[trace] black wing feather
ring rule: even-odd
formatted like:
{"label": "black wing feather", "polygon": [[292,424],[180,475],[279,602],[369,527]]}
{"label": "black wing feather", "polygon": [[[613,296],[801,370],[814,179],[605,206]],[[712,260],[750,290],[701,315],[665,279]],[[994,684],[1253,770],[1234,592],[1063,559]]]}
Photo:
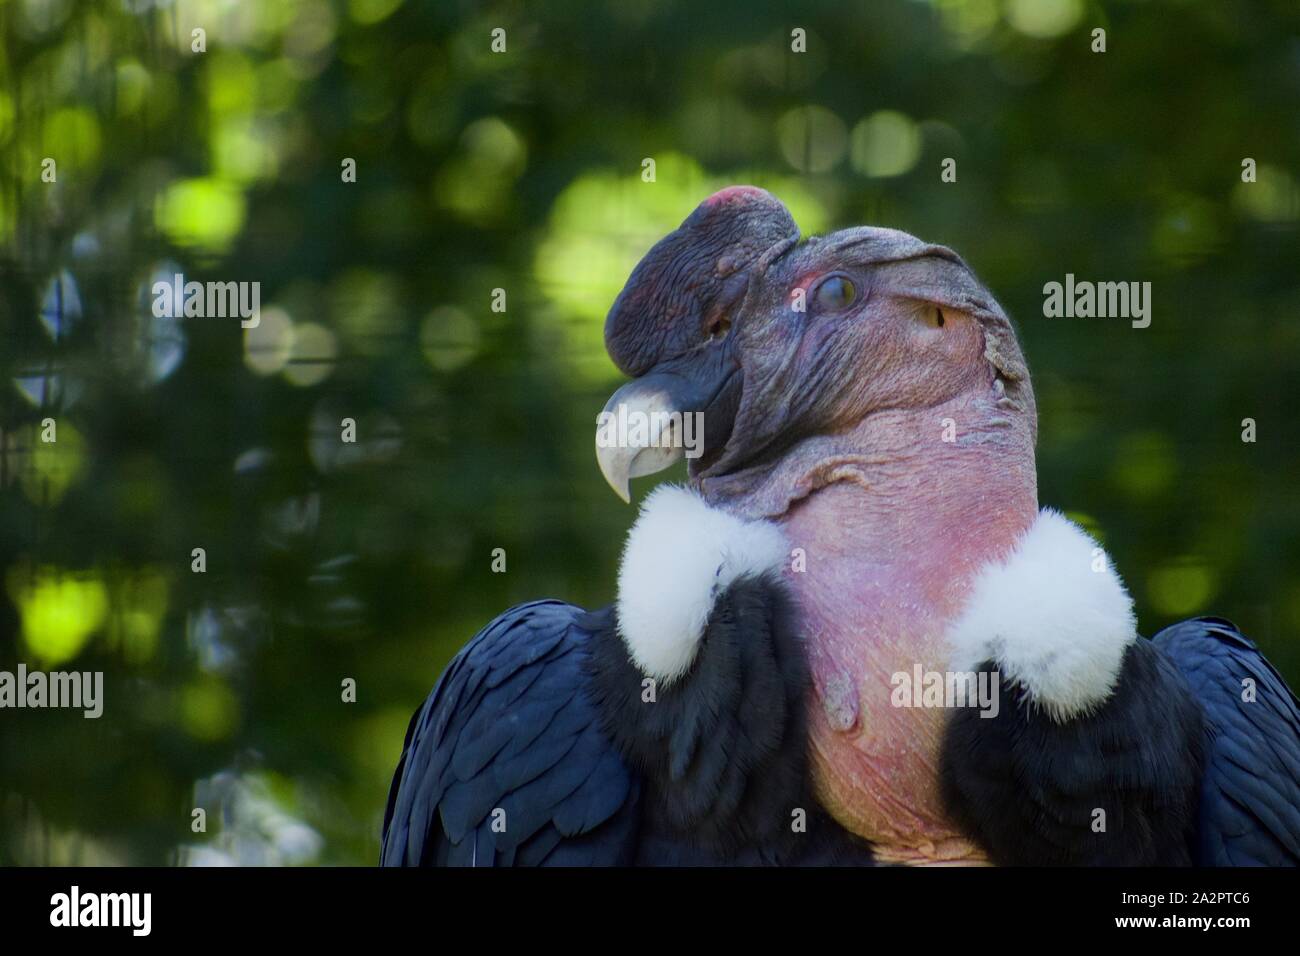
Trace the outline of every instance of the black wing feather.
{"label": "black wing feather", "polygon": [[[871,864],[870,849],[829,818],[816,803],[807,774],[805,701],[809,682],[790,604],[779,581],[768,577],[739,579],[718,597],[690,672],[647,701],[643,676],[630,661],[612,607],[589,613],[556,601],[520,605],[492,622],[457,656],[411,723],[389,797],[380,862],[386,865],[564,865]],[[505,833],[491,826],[497,808],[505,813]]]}
{"label": "black wing feather", "polygon": [[[1204,714],[1207,762],[1202,789],[1196,857],[1199,864],[1218,866],[1262,865],[1280,866],[1300,864],[1300,703],[1277,671],[1233,624],[1220,618],[1196,618],[1165,629],[1153,641],[1177,665],[1192,688]],[[1254,682],[1254,701],[1242,700],[1246,678]]]}
{"label": "black wing feather", "polygon": [[[381,856],[383,865],[496,865],[557,863],[589,865],[627,862],[634,849],[640,786],[600,729],[599,715],[586,691],[586,635],[574,622],[586,612],[562,602],[542,601],[513,608],[489,624],[457,656],[411,722],[389,797]],[[497,808],[504,811],[505,831],[495,833],[492,816]]]}

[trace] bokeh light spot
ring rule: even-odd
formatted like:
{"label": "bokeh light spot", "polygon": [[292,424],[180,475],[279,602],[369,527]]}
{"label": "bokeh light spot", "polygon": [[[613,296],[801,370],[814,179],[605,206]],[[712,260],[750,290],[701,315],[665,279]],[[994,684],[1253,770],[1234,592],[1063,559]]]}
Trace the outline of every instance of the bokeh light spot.
{"label": "bokeh light spot", "polygon": [[787,112],[777,121],[777,135],[782,155],[791,166],[803,172],[824,173],[835,167],[844,157],[847,146],[847,131],[844,122],[830,110],[816,105],[798,108]]}
{"label": "bokeh light spot", "polygon": [[1152,432],[1143,432],[1125,436],[1119,443],[1111,472],[1112,478],[1122,491],[1133,498],[1143,500],[1157,496],[1171,485],[1176,475],[1177,461],[1172,444],[1167,436]]}
{"label": "bokeh light spot", "polygon": [[1182,559],[1154,569],[1149,575],[1147,583],[1148,597],[1153,608],[1160,614],[1171,617],[1182,617],[1204,609],[1215,590],[1215,577],[1211,570],[1203,564],[1187,559]]}
{"label": "bokeh light spot", "polygon": [[294,324],[288,313],[280,307],[272,306],[260,310],[260,320],[258,325],[244,329],[244,364],[258,375],[269,376],[283,370],[291,357],[294,339]]}
{"label": "bokeh light spot", "polygon": [[314,323],[299,323],[294,326],[293,342],[288,362],[282,374],[289,383],[301,387],[313,386],[324,381],[332,374],[338,350],[336,338],[333,332],[324,326]]}
{"label": "bokeh light spot", "polygon": [[220,679],[214,676],[206,675],[182,688],[180,692],[179,709],[182,725],[191,737],[204,741],[215,741],[227,738],[234,730],[238,723],[239,711],[238,701],[229,687]]}
{"label": "bokeh light spot", "polygon": [[1238,182],[1232,196],[1234,207],[1247,216],[1256,220],[1269,223],[1290,222],[1300,218],[1300,188],[1292,177],[1284,170],[1268,164],[1259,164],[1256,171],[1256,181],[1252,183]]}
{"label": "bokeh light spot", "polygon": [[1007,8],[1007,21],[1018,31],[1028,36],[1046,39],[1060,36],[1068,32],[1077,24],[1083,13],[1082,0],[1009,0]]}
{"label": "bokeh light spot", "polygon": [[451,372],[470,362],[477,354],[480,346],[481,334],[477,324],[463,311],[453,306],[443,306],[433,310],[423,322],[420,335],[423,354],[431,366],[440,372]]}
{"label": "bokeh light spot", "polygon": [[165,189],[159,198],[155,211],[156,224],[176,244],[214,252],[223,252],[229,247],[242,228],[245,218],[245,204],[243,194],[229,182],[213,178],[195,178],[175,182]]}
{"label": "bokeh light spot", "polygon": [[43,425],[35,424],[31,426],[29,466],[22,471],[21,482],[24,493],[34,503],[46,506],[55,504],[60,501],[85,470],[88,457],[86,444],[80,433],[65,416],[55,422],[55,441],[49,442],[42,440]]}
{"label": "bokeh light spot", "polygon": [[101,148],[101,134],[98,121],[89,110],[79,107],[66,107],[51,114],[45,121],[43,147],[44,155],[52,157],[60,164],[82,169],[93,168],[99,160]]}
{"label": "bokeh light spot", "polygon": [[8,575],[7,589],[22,618],[22,635],[25,647],[32,660],[44,667],[56,667],[76,657],[86,645],[89,639],[104,623],[109,608],[107,591],[101,578],[95,574],[73,572],[45,566],[34,570],[28,566],[15,566]]}
{"label": "bokeh light spot", "polygon": [[367,25],[378,23],[392,15],[401,5],[404,0],[348,0],[348,12],[351,19],[358,24]]}
{"label": "bokeh light spot", "polygon": [[917,125],[907,116],[897,111],[883,110],[875,113],[856,124],[852,132],[851,163],[855,170],[873,177],[889,177],[901,175],[912,169],[920,158],[921,138]]}

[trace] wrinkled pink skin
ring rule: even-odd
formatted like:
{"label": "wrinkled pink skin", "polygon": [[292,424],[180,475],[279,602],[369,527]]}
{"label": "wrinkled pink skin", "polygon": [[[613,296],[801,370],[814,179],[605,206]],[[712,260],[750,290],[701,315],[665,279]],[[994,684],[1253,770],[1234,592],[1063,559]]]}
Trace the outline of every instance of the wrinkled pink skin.
{"label": "wrinkled pink skin", "polygon": [[[983,855],[944,816],[938,790],[938,750],[945,710],[892,707],[890,676],[920,663],[924,670],[946,671],[945,627],[961,607],[978,569],[1005,554],[1037,516],[1033,422],[1007,402],[984,353],[982,329],[972,317],[945,310],[946,326],[935,329],[916,322],[914,301],[897,298],[874,302],[869,358],[872,373],[854,404],[863,416],[834,433],[808,437],[768,470],[699,482],[707,498],[738,513],[780,521],[793,548],[806,552],[806,571],[786,570],[801,610],[814,684],[810,713],[813,770],[819,799],[842,825],[870,841],[881,860],[915,863],[980,863]],[[945,419],[952,419],[956,441],[943,442]],[[926,374],[910,379],[908,369],[920,366]]]}
{"label": "wrinkled pink skin", "polygon": [[[944,818],[937,789],[937,753],[945,710],[892,707],[890,675],[911,671],[918,661],[924,671],[948,669],[943,637],[946,623],[959,611],[974,574],[988,561],[1002,556],[1033,521],[1036,510],[1032,457],[989,446],[959,446],[940,443],[938,417],[969,421],[960,410],[946,408],[896,414],[863,423],[860,433],[864,443],[877,448],[869,461],[846,468],[846,479],[827,486],[798,503],[782,520],[792,545],[807,553],[807,571],[789,574],[802,610],[816,697],[809,712],[815,776],[822,801],[845,827],[871,840],[882,858],[913,862],[975,860],[979,854]],[[928,430],[936,437],[907,445],[898,433]]]}

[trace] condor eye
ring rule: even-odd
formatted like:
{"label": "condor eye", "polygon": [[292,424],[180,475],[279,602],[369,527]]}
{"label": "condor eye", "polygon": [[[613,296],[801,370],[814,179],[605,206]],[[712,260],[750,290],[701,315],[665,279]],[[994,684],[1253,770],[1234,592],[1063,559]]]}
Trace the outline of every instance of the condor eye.
{"label": "condor eye", "polygon": [[921,315],[923,323],[930,328],[941,328],[945,326],[945,317],[943,311],[936,306],[928,305],[923,308]]}
{"label": "condor eye", "polygon": [[816,305],[823,311],[839,311],[849,307],[856,301],[857,297],[856,289],[852,282],[845,277],[836,275],[830,277],[823,281],[816,291],[815,296]]}

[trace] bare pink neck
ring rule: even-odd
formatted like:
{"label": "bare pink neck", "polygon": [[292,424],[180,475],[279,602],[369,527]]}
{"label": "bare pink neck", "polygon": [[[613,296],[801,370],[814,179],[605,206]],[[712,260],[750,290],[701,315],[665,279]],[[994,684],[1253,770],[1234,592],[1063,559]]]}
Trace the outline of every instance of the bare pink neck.
{"label": "bare pink neck", "polygon": [[[1002,553],[1029,528],[1037,514],[1036,477],[1031,437],[1005,425],[971,430],[963,436],[957,410],[941,410],[883,412],[869,419],[850,435],[838,437],[842,450],[828,456],[820,467],[807,496],[795,501],[780,519],[792,540],[801,540],[824,561],[903,573],[908,578],[935,575],[948,582],[965,576]],[[945,441],[941,420],[950,420],[952,441]]]}
{"label": "bare pink neck", "polygon": [[1003,556],[1036,519],[1037,507],[1032,433],[1022,421],[1005,418],[997,407],[962,397],[941,408],[881,412],[820,447],[818,464],[802,477],[797,498],[780,518],[793,549],[802,549],[804,570],[793,560],[789,576],[799,601],[816,693],[810,712],[814,761],[821,799],[843,824],[872,841],[885,857],[917,861],[970,859],[975,851],[944,818],[937,789],[937,753],[943,713],[891,707],[891,676],[915,668],[943,671],[946,666],[945,625],[960,608],[976,573],[984,564]]}

